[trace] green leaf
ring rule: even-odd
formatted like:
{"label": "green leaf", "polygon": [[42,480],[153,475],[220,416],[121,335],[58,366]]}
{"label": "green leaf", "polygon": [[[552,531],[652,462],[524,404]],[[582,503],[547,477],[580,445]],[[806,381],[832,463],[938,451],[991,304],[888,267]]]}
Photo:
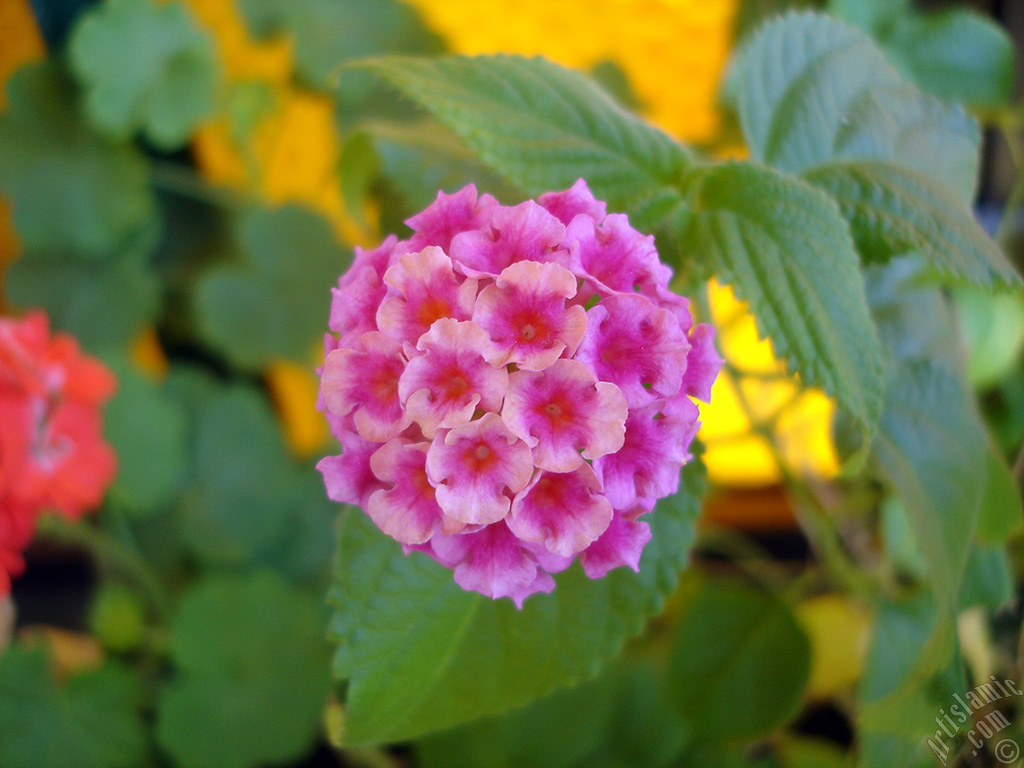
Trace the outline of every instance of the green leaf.
{"label": "green leaf", "polygon": [[749,301],[763,333],[771,338],[775,352],[810,384],[820,386],[860,421],[870,431],[881,410],[884,387],[881,349],[871,320],[852,239],[835,203],[822,193],[797,180],[754,164],[732,163],[700,171],[692,200],[693,212],[683,240],[706,259],[741,298]]}
{"label": "green leaf", "polygon": [[172,623],[169,648],[177,673],[157,700],[157,736],[160,743],[182,768],[255,768],[269,764],[290,764],[310,749],[317,733],[328,690],[329,652],[323,640],[323,615],[317,598],[288,586],[268,574],[213,578],[201,583],[187,592]]}
{"label": "green leaf", "polygon": [[14,74],[8,84],[9,109],[0,117],[0,188],[13,202],[13,221],[26,250],[53,253],[65,251],[82,257],[105,259],[123,251],[152,216],[153,202],[145,159],[134,147],[112,144],[92,132],[77,111],[74,89],[53,62],[27,66]]}
{"label": "green leaf", "polygon": [[662,671],[648,662],[617,663],[595,680],[552,694],[522,709],[425,738],[418,745],[419,764],[426,768],[599,768],[606,766],[642,766],[652,768],[668,765],[681,749],[687,734],[686,726],[667,701]]}
{"label": "green leaf", "polygon": [[184,4],[179,2],[158,3],[151,0],[107,0],[80,17],[69,42],[69,59],[75,74],[86,87],[85,108],[97,129],[122,142],[141,131],[160,149],[173,150],[183,146],[198,123],[213,111],[217,77],[212,41],[197,25]]}
{"label": "green leaf", "polygon": [[384,174],[401,195],[411,211],[422,210],[434,200],[438,190],[455,190],[474,182],[479,190],[488,192],[505,201],[522,199],[524,194],[488,168],[448,129],[429,119],[408,123],[375,121],[365,126],[381,159]]}
{"label": "green leaf", "polygon": [[839,204],[850,225],[859,252],[865,263],[883,263],[894,257],[915,251],[934,271],[983,286],[1020,286],[1022,281],[994,242],[979,226],[966,206],[944,187],[926,176],[891,162],[879,161],[856,161],[824,164],[810,170],[803,176],[806,180],[828,192]]}
{"label": "green leaf", "polygon": [[6,291],[12,302],[22,308],[41,307],[46,310],[54,327],[72,333],[87,349],[120,349],[159,313],[160,284],[149,263],[159,234],[155,225],[142,230],[122,251],[110,254],[101,262],[77,257],[77,253],[34,251],[30,250],[21,255],[9,268],[5,279]]}
{"label": "green leaf", "polygon": [[754,158],[790,173],[803,173],[828,162],[856,160],[889,160],[934,178],[949,187],[963,203],[970,203],[976,190],[980,136],[977,124],[956,106],[945,105],[921,93],[890,66],[874,42],[861,31],[826,16],[812,13],[792,13],[765,25],[738,53],[729,73],[728,92],[739,113],[741,124]]}
{"label": "green leaf", "polygon": [[973,106],[992,108],[1007,104],[1011,98],[1014,79],[1014,53],[1012,40],[1003,28],[986,16],[967,8],[950,8],[939,12],[906,14],[897,19],[880,39],[894,65],[923,90],[945,100],[963,102]]}
{"label": "green leaf", "polygon": [[689,154],[665,134],[627,112],[585,76],[543,60],[506,56],[485,56],[473,58],[455,57],[431,60],[395,57],[366,61],[363,66],[378,73],[452,129],[488,164],[530,195],[569,187],[579,178],[584,178],[596,196],[607,201],[611,210],[628,212],[635,226],[645,229],[661,221],[666,213],[681,203],[681,174],[692,164]]}
{"label": "green leaf", "polygon": [[985,458],[985,481],[978,519],[976,533],[980,541],[991,543],[1002,543],[1010,536],[1019,532],[1024,524],[1024,511],[1019,484],[991,435],[986,435],[987,439]]}
{"label": "green leaf", "polygon": [[971,402],[971,394],[961,377],[941,366],[925,362],[901,364],[895,372],[874,446],[878,466],[903,501],[914,535],[926,564],[939,604],[941,617],[948,618],[958,594],[984,489],[985,468],[985,435]]}
{"label": "green leaf", "polygon": [[669,690],[678,709],[692,727],[696,737],[710,742],[746,739],[767,732],[794,714],[810,671],[810,643],[790,610],[771,594],[736,581],[696,577],[685,587],[674,648],[668,670]]}
{"label": "green leaf", "polygon": [[442,51],[442,41],[426,28],[415,11],[404,3],[393,0],[375,0],[371,3],[360,0],[241,0],[240,5],[254,31],[261,36],[285,33],[294,41],[296,63],[299,74],[313,86],[322,87],[331,85],[339,73],[340,64],[353,59],[390,53],[435,54]]}
{"label": "green leaf", "polygon": [[1002,546],[974,544],[969,553],[958,601],[958,607],[961,611],[980,604],[992,612],[1009,603],[1013,598],[1013,576],[1006,550]]}
{"label": "green leaf", "polygon": [[[904,768],[910,765],[934,764],[934,758],[923,741],[934,733],[939,708],[950,703],[932,676],[917,675],[920,650],[934,633],[937,617],[934,603],[927,594],[921,593],[898,602],[884,601],[878,606],[859,696],[860,703],[857,719],[858,739],[860,743],[858,762],[859,768]],[[919,758],[927,752],[932,762],[925,763]]]}
{"label": "green leaf", "polygon": [[45,649],[13,646],[0,655],[0,764],[7,768],[66,768],[70,761],[78,768],[135,768],[146,763],[147,746],[139,709],[140,693],[137,682],[124,668],[108,663],[98,669],[79,674],[60,688],[51,672],[49,655]]}
{"label": "green leaf", "polygon": [[162,388],[148,381],[122,363],[116,369],[119,391],[105,409],[105,434],[118,456],[118,475],[110,489],[111,499],[123,505],[132,513],[138,515],[151,514],[170,502],[184,477],[186,450],[186,419],[181,405],[163,392]]}
{"label": "green leaf", "polygon": [[327,222],[317,215],[298,206],[287,206],[273,210],[255,210],[243,217],[237,226],[236,238],[241,251],[240,260],[210,269],[198,283],[195,297],[199,328],[205,339],[238,365],[250,369],[260,369],[277,356],[307,362],[326,327],[331,288],[352,258],[336,240]]}
{"label": "green leaf", "polygon": [[192,482],[186,493],[182,513],[185,537],[195,554],[206,563],[223,566],[268,566],[300,579],[322,577],[331,556],[331,507],[323,497],[322,482],[313,470],[297,466],[286,453],[280,427],[263,398],[255,392],[242,387],[216,389],[203,395],[194,409],[194,462]]}
{"label": "green leaf", "polygon": [[358,509],[344,512],[336,584],[329,596],[336,609],[330,632],[339,643],[334,667],[337,677],[348,678],[346,740],[353,744],[402,740],[522,705],[557,688],[594,676],[606,661],[618,653],[627,638],[640,632],[647,618],[657,612],[675,586],[693,536],[693,524],[704,488],[703,468],[694,463],[684,468],[680,494],[661,501],[649,517],[652,533],[637,573],[621,568],[598,580],[589,580],[576,565],[558,576],[554,592],[530,597],[520,612],[509,600],[493,600],[462,590],[453,580],[451,572],[418,552],[404,557],[398,544],[382,534]]}
{"label": "green leaf", "polygon": [[870,33],[888,27],[899,17],[909,12],[912,4],[912,0],[828,0],[827,8],[830,13]]}

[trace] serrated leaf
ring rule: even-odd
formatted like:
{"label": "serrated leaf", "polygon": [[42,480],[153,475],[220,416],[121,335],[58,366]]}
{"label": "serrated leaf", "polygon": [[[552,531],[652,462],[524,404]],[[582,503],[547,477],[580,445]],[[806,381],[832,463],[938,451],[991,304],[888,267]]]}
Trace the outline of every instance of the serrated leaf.
{"label": "serrated leaf", "polygon": [[351,259],[351,254],[340,246],[326,221],[312,212],[296,206],[288,206],[274,210],[255,210],[240,219],[235,235],[241,252],[239,260],[210,269],[200,280],[195,297],[200,331],[206,339],[238,365],[250,369],[260,369],[276,356],[305,362],[326,327],[330,290]]}
{"label": "serrated leaf", "polygon": [[977,124],[958,107],[946,105],[922,94],[889,64],[878,47],[864,32],[829,17],[813,13],[792,13],[766,24],[738,53],[729,72],[728,93],[738,108],[741,124],[753,157],[787,172],[802,173],[826,162],[856,160],[883,160],[898,163],[932,177],[949,187],[964,203],[970,202],[976,189],[980,135]]}
{"label": "serrated leaf", "polygon": [[985,476],[985,435],[971,403],[972,395],[961,377],[941,366],[925,362],[901,364],[897,369],[888,393],[874,448],[879,467],[902,499],[936,594],[942,617],[949,618],[948,611],[958,594],[983,493]]}
{"label": "serrated leaf", "polygon": [[747,739],[770,730],[795,712],[810,671],[810,642],[788,607],[770,594],[737,581],[695,577],[685,588],[674,648],[667,672],[670,693],[677,708],[692,727],[696,738],[712,741]]}
{"label": "serrated leaf", "polygon": [[1014,56],[1013,43],[1006,31],[990,18],[968,8],[951,8],[934,13],[913,13],[900,16],[882,35],[881,40],[888,56],[898,69],[925,91],[946,100],[962,102],[975,106],[992,108],[1007,104],[1011,98],[1014,79]]}
{"label": "serrated leaf", "polygon": [[531,596],[519,612],[509,600],[492,600],[457,587],[449,571],[418,552],[404,558],[398,545],[376,529],[364,514],[355,509],[344,512],[336,584],[329,597],[336,609],[330,632],[339,643],[335,664],[335,675],[348,679],[346,741],[353,744],[402,740],[522,705],[557,688],[594,676],[605,662],[618,653],[627,637],[635,635],[673,589],[685,560],[704,485],[703,468],[695,464],[684,468],[680,493],[659,503],[648,519],[653,532],[637,573],[620,568],[597,580],[589,580],[576,565],[557,577],[558,585],[551,594]]}
{"label": "serrated leaf", "polygon": [[15,646],[0,654],[0,764],[7,768],[67,768],[70,759],[77,768],[134,768],[145,763],[147,756],[146,740],[139,708],[140,691],[137,681],[122,667],[112,664],[79,674],[62,687],[58,686],[50,667],[49,654],[42,648],[26,648]]}
{"label": "serrated leaf", "polygon": [[214,578],[197,585],[184,596],[172,624],[169,649],[178,674],[161,693],[157,703],[157,738],[181,768],[257,768],[262,765],[291,763],[311,747],[318,730],[329,682],[329,653],[322,639],[322,611],[317,599],[267,574]]}
{"label": "serrated leaf", "polygon": [[802,182],[757,165],[733,163],[702,171],[691,200],[694,212],[686,230],[685,242],[715,268],[715,273],[731,285],[741,298],[749,301],[763,333],[771,338],[775,354],[787,360],[808,384],[819,386],[837,399],[870,431],[880,412],[884,390],[882,352],[870,317],[856,252],[847,226],[833,200]]}
{"label": "serrated leaf", "polygon": [[1021,286],[1020,278],[992,240],[979,226],[965,205],[944,187],[928,177],[892,162],[876,161],[825,163],[806,172],[803,178],[829,193],[839,204],[843,214],[848,220],[859,251],[865,263],[883,263],[894,257],[915,251],[937,272],[984,286]]}
{"label": "serrated leaf", "polygon": [[13,221],[26,250],[50,253],[67,252],[80,257],[105,259],[124,250],[150,218],[154,208],[145,159],[134,147],[112,144],[93,133],[77,111],[74,89],[53,62],[30,65],[14,73],[8,84],[9,109],[0,117],[0,188],[13,202]]}
{"label": "serrated leaf", "polygon": [[212,41],[196,24],[185,5],[179,2],[157,3],[152,0],[107,0],[82,16],[72,33],[69,45],[69,59],[74,72],[86,87],[85,108],[97,129],[123,142],[137,132],[144,132],[153,143],[164,150],[178,149],[185,143],[193,130],[213,110],[216,85],[216,70]]}
{"label": "serrated leaf", "polygon": [[608,202],[610,210],[628,212],[635,226],[646,228],[661,221],[665,213],[681,203],[680,176],[691,164],[690,154],[666,135],[627,112],[587,77],[544,60],[509,56],[485,56],[473,58],[455,57],[431,60],[391,57],[367,61],[363,66],[378,73],[452,129],[489,164],[530,195],[567,188],[582,176],[596,196]]}

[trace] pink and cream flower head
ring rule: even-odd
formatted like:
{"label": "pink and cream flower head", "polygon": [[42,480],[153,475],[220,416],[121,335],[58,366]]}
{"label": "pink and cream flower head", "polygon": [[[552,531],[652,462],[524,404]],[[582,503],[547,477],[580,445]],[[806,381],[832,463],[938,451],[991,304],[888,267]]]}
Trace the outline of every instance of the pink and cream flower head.
{"label": "pink and cream flower head", "polygon": [[433,204],[407,222],[415,232],[407,241],[389,237],[374,251],[357,250],[355,260],[335,289],[321,381],[322,404],[343,452],[319,462],[331,499],[362,507],[384,534],[452,569],[458,585],[493,598],[510,597],[519,605],[530,594],[555,588],[553,575],[578,558],[587,576],[598,579],[619,565],[637,569],[651,530],[642,518],[659,499],[676,492],[700,416],[692,398],[707,399],[721,363],[708,325],[693,325],[686,299],[668,290],[671,270],[659,261],[653,238],[633,230],[624,214],[609,214],[580,179],[572,188],[509,208],[469,186],[454,194],[439,193]]}

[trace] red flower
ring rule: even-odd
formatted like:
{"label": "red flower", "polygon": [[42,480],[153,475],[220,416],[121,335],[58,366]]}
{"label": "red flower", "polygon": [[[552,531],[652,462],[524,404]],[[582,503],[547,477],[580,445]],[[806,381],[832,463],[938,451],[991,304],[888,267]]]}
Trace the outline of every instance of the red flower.
{"label": "red flower", "polygon": [[23,568],[21,553],[31,540],[39,514],[53,510],[75,520],[99,504],[116,471],[116,458],[110,446],[102,440],[101,407],[116,390],[116,381],[105,365],[81,352],[75,339],[65,334],[50,335],[46,316],[38,311],[22,319],[0,318],[0,596],[9,591],[9,577],[18,575]]}

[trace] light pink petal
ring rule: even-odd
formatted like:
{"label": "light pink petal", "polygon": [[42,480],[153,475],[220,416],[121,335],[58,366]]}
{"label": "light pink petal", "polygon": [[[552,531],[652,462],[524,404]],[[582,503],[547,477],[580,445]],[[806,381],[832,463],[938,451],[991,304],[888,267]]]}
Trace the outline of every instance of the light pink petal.
{"label": "light pink petal", "polygon": [[496,414],[488,413],[481,418],[446,432],[435,439],[427,455],[427,473],[436,490],[437,498],[447,517],[465,524],[490,524],[502,519],[509,512],[511,497],[528,485],[534,470],[530,448],[508,430]]}
{"label": "light pink petal", "polygon": [[369,442],[350,432],[344,432],[339,436],[344,452],[337,456],[326,456],[316,466],[323,476],[328,496],[332,501],[365,507],[371,494],[384,486],[371,469],[370,456],[380,447],[379,443]]}
{"label": "light pink petal", "polygon": [[691,347],[687,357],[687,367],[682,382],[682,389],[686,394],[697,398],[705,402],[710,402],[712,386],[724,362],[714,347],[714,328],[707,324],[698,324],[690,331],[689,340]]}
{"label": "light pink petal", "polygon": [[523,261],[512,265],[503,270],[495,283],[483,289],[478,296],[473,313],[473,321],[486,331],[497,348],[503,352],[500,361],[514,363],[525,370],[540,370],[549,366],[562,355],[572,356],[583,337],[587,322],[586,311],[580,306],[564,306],[576,294],[577,280],[571,272],[558,264]]}
{"label": "light pink petal", "polygon": [[540,472],[530,485],[514,498],[507,526],[522,540],[542,544],[554,554],[569,557],[585,549],[606,530],[613,516],[612,505],[600,492],[600,482],[590,466],[583,464],[571,473]]}
{"label": "light pink petal", "polygon": [[[445,521],[443,513],[436,500],[434,490],[427,477],[425,466],[428,443],[413,443],[403,438],[396,438],[381,446],[372,456],[370,461],[373,473],[387,485],[370,496],[365,510],[381,530],[403,544],[416,545],[426,542]],[[449,526],[451,533],[459,530],[461,525]]]}
{"label": "light pink petal", "polygon": [[502,412],[502,417],[509,429],[532,447],[536,467],[556,472],[570,472],[584,463],[584,459],[593,459],[618,450],[623,443],[628,409],[624,397],[615,385],[598,381],[591,370],[578,361],[561,359],[542,371],[518,371],[511,374]]}
{"label": "light pink petal", "polygon": [[667,310],[658,308],[648,299],[639,295],[618,294],[603,300],[589,310],[587,331],[576,353],[576,358],[591,367],[599,379],[617,384],[630,407],[641,407],[659,398],[670,398],[679,393],[690,346],[676,316]]}
{"label": "light pink petal", "polygon": [[576,181],[571,188],[565,191],[544,193],[538,198],[538,202],[564,224],[568,225],[576,215],[586,215],[593,219],[599,225],[605,218],[607,211],[606,204],[594,198],[585,181],[581,178]]}
{"label": "light pink petal", "polygon": [[410,247],[417,249],[430,245],[436,246],[448,252],[453,238],[462,232],[483,229],[489,225],[491,213],[499,206],[497,202],[492,196],[485,194],[478,198],[475,185],[469,185],[461,190],[451,195],[439,191],[435,201],[423,211],[405,222],[417,233],[410,239]]}
{"label": "light pink petal", "polygon": [[627,216],[623,214],[609,214],[600,226],[589,216],[577,216],[568,224],[565,238],[573,255],[573,263],[579,264],[582,273],[603,297],[619,292],[631,293],[644,287],[652,290],[666,279],[665,267],[659,261],[653,236],[644,236],[629,225]]}
{"label": "light pink petal", "polygon": [[550,588],[550,582],[538,576],[541,572],[533,555],[509,529],[502,520],[476,532],[449,536],[439,535],[432,539],[431,544],[438,560],[454,570],[455,581],[465,590],[478,592],[492,598],[513,597],[519,606],[528,594]]}
{"label": "light pink petal", "polygon": [[405,359],[399,344],[376,331],[362,335],[357,348],[340,348],[331,352],[325,360],[321,382],[321,391],[326,408],[336,417],[352,416],[354,425],[360,436],[369,441],[384,442],[399,435],[408,424],[408,418],[402,408],[398,394],[398,383],[405,367]]}
{"label": "light pink petal", "polygon": [[450,255],[460,270],[471,277],[482,275],[496,276],[507,267],[518,261],[557,262],[568,263],[569,253],[561,247],[566,227],[534,201],[527,201],[514,207],[498,207],[492,213],[489,229],[461,233],[452,240]]}
{"label": "light pink petal", "polygon": [[580,559],[586,574],[589,578],[596,579],[605,576],[611,569],[626,565],[635,571],[639,571],[639,563],[645,546],[651,537],[650,527],[645,523],[616,512],[609,526],[602,536],[581,553]]}
{"label": "light pink petal", "polygon": [[469,421],[478,407],[488,411],[498,411],[508,383],[508,373],[504,367],[495,367],[486,361],[494,352],[486,332],[473,323],[444,319],[436,322],[419,340],[416,348],[425,353],[410,360],[398,384],[398,394],[409,418],[418,424],[426,437],[432,438],[438,429],[457,426]]}
{"label": "light pink petal", "polygon": [[626,422],[625,442],[620,450],[595,460],[594,469],[602,484],[605,495],[616,510],[630,508],[639,503],[650,503],[678,491],[680,469],[690,458],[689,447],[699,425],[697,408],[684,393],[671,400],[657,402],[644,408],[631,410]]}
{"label": "light pink petal", "polygon": [[385,274],[383,280],[389,290],[387,297],[382,299],[376,314],[376,322],[381,331],[398,341],[415,342],[437,319],[448,318],[467,320],[471,317],[478,282],[456,274],[448,257],[440,248],[428,247],[419,252],[403,254]]}

